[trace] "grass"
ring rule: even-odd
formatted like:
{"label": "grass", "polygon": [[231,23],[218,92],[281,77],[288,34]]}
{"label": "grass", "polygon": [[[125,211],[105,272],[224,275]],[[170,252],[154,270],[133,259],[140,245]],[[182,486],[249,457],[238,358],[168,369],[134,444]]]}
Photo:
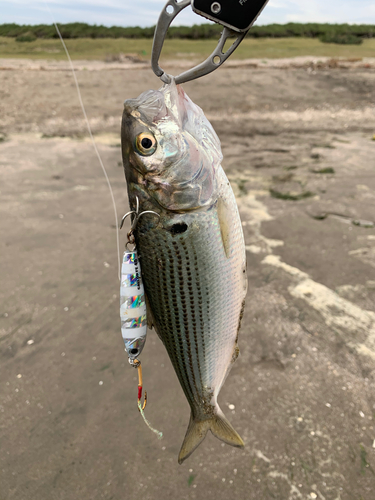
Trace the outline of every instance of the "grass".
{"label": "grass", "polygon": [[360,450],[361,470],[361,474],[363,475],[365,474],[367,469],[371,471],[371,472],[375,477],[375,472],[367,460],[367,452],[363,445],[360,445]]}
{"label": "grass", "polygon": [[193,483],[196,476],[197,475],[192,474],[190,476],[189,474],[188,482],[187,480],[188,483],[189,488]]}
{"label": "grass", "polygon": [[288,166],[284,167],[284,171],[285,170],[289,171],[298,169],[298,166],[292,165],[293,166]]}
{"label": "grass", "polygon": [[101,367],[99,371],[104,371],[109,368],[110,368],[111,364],[112,363],[109,363]]}
{"label": "grass", "polygon": [[302,193],[284,192],[286,193],[271,188],[269,191],[271,196],[274,198],[279,199],[293,201],[297,201],[311,197],[315,195],[313,192],[309,191],[301,192]]}
{"label": "grass", "polygon": [[[272,38],[252,39],[245,39],[230,59],[263,58],[278,58],[302,56],[356,58],[373,57],[375,53],[375,39],[365,39],[362,45],[340,45],[323,43],[316,39],[304,38]],[[65,40],[72,59],[106,60],[119,54],[129,54],[136,55],[147,62],[150,58],[152,43],[151,39],[100,39],[83,38]],[[60,41],[53,39],[40,39],[30,42],[16,42],[14,38],[0,37],[0,58],[20,58],[65,60],[66,56]],[[163,52],[164,59],[201,59],[210,54],[216,46],[216,40],[186,40],[174,39],[165,41]]]}
{"label": "grass", "polygon": [[312,172],[316,174],[335,174],[335,170],[331,167],[326,167],[328,168],[316,169],[312,171]]}
{"label": "grass", "polygon": [[246,183],[247,183],[246,179],[236,179],[236,183],[239,191],[239,196],[242,196],[247,195],[248,191],[246,187]]}

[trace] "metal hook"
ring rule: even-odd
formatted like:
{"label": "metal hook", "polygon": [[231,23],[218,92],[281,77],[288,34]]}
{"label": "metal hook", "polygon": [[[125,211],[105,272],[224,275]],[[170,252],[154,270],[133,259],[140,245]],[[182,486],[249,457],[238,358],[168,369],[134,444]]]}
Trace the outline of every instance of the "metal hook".
{"label": "metal hook", "polygon": [[[199,78],[210,73],[222,65],[235,50],[247,34],[248,30],[239,33],[226,27],[224,27],[221,37],[216,48],[212,53],[205,61],[193,68],[182,73],[175,78],[175,83],[179,84]],[[159,60],[167,31],[171,23],[178,14],[185,8],[191,4],[191,0],[168,0],[161,13],[155,30],[152,50],[151,65],[154,72],[165,83],[169,84],[172,80],[171,76],[166,74],[163,69],[159,66]],[[234,35],[238,37],[227,51],[223,54],[223,50],[227,38]]]}
{"label": "metal hook", "polygon": [[127,217],[134,214],[134,218],[132,222],[130,231],[128,235],[132,234],[141,216],[142,216],[146,214],[151,214],[156,215],[159,219],[160,221],[160,214],[154,211],[149,210],[139,213],[139,200],[137,196],[136,197],[136,209],[130,211],[123,216],[120,224],[120,228],[121,230]]}
{"label": "metal hook", "polygon": [[[137,220],[137,216],[139,212],[139,200],[137,196],[136,197],[136,211],[132,210],[126,213],[122,218],[120,225],[120,229],[122,229],[123,226],[127,217],[134,214],[136,216],[134,220],[136,220]],[[131,226],[131,230],[132,230],[136,227],[133,228],[134,221],[133,221]]]}
{"label": "metal hook", "polygon": [[141,403],[143,386],[142,370],[141,363],[139,360],[135,359],[136,360],[130,360],[129,358],[129,363],[134,367],[138,369],[138,407],[139,411],[144,410],[147,404],[147,393],[145,390],[144,396],[144,400],[143,404]]}
{"label": "metal hook", "polygon": [[[145,390],[144,397],[144,401],[142,406],[141,403],[141,395],[138,399],[138,408],[140,412],[140,408],[141,408],[143,412],[147,404],[147,393]],[[141,393],[142,395],[142,391],[141,389]]]}

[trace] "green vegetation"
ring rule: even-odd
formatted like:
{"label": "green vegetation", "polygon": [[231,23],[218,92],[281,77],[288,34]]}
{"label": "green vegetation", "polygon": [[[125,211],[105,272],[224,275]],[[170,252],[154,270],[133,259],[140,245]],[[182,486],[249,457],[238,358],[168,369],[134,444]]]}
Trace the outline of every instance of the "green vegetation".
{"label": "green vegetation", "polygon": [[[364,57],[373,57],[375,53],[375,38],[364,40],[363,45],[347,45],[323,44],[319,39],[303,38],[246,38],[231,57],[231,60],[252,58],[265,59],[272,59],[301,56],[328,57],[335,58],[360,59]],[[95,39],[89,38],[80,38],[76,39],[67,39],[66,44],[73,60],[92,60],[119,61],[125,55],[130,55],[135,59],[142,61],[149,61],[151,53],[152,39],[106,38]],[[33,42],[23,43],[16,42],[15,38],[5,37],[0,37],[0,58],[20,58],[66,60],[66,55],[59,39],[37,39]],[[190,40],[176,39],[174,40],[166,40],[162,54],[162,61],[174,59],[189,59],[198,62],[206,58],[216,47],[217,40]]]}
{"label": "green vegetation", "polygon": [[360,451],[361,469],[361,473],[363,476],[366,472],[366,470],[370,470],[370,471],[375,477],[375,472],[374,470],[368,462],[367,459],[367,452],[363,445],[360,445]]}
{"label": "green vegetation", "polygon": [[247,180],[245,179],[236,179],[236,181],[235,181],[237,185],[239,193],[239,196],[244,196],[248,194],[248,191],[246,186]]}
{"label": "green vegetation", "polygon": [[[345,44],[360,43],[363,38],[375,38],[375,25],[324,24],[316,23],[301,24],[297,23],[288,23],[286,24],[274,24],[263,26],[253,26],[247,36],[253,38],[289,38],[293,37],[304,38],[319,38],[326,43],[341,43]],[[149,39],[153,37],[154,27],[141,28],[137,27],[100,26],[83,23],[58,24],[63,39],[92,38],[144,38]],[[167,34],[167,38],[178,39],[190,39],[194,40],[218,38],[223,27],[216,24],[203,24],[189,27],[185,26],[170,27]],[[58,37],[54,25],[19,25],[14,23],[0,25],[0,36],[18,38],[22,35],[31,33],[37,38],[49,39]]]}
{"label": "green vegetation", "polygon": [[[318,57],[335,57],[356,58],[371,57],[375,52],[375,25],[322,24],[314,23],[303,24],[294,23],[252,27],[247,37],[236,51],[232,59],[293,57],[307,55]],[[142,61],[150,58],[154,27],[145,28],[135,27],[111,27],[92,25],[81,23],[59,24],[59,28],[73,59],[101,59],[109,62],[119,60],[125,55],[130,55]],[[66,59],[54,25],[32,25],[2,24],[0,28],[0,57],[18,57],[36,59]],[[208,55],[215,47],[222,28],[215,24],[202,24],[202,25],[171,27],[168,31],[162,57],[168,59],[200,59]]]}
{"label": "green vegetation", "polygon": [[193,483],[196,476],[195,474],[190,474],[187,483],[188,481],[188,486],[190,487]]}
{"label": "green vegetation", "polygon": [[16,37],[16,41],[19,42],[32,42],[36,40],[38,38],[31,32],[27,32],[21,34]]}
{"label": "green vegetation", "polygon": [[110,368],[111,364],[112,363],[108,363],[108,364],[102,366],[99,371],[104,371],[109,368]]}
{"label": "green vegetation", "polygon": [[326,167],[328,168],[325,168],[314,170],[311,172],[318,174],[335,174],[335,170],[331,167]]}
{"label": "green vegetation", "polygon": [[351,45],[359,45],[363,43],[363,38],[354,35],[348,34],[338,34],[334,32],[332,33],[327,33],[318,38],[324,43],[331,43]]}
{"label": "green vegetation", "polygon": [[286,192],[282,192],[272,188],[269,190],[270,194],[273,198],[285,200],[297,201],[314,196],[314,193],[310,191],[305,191],[300,193]]}

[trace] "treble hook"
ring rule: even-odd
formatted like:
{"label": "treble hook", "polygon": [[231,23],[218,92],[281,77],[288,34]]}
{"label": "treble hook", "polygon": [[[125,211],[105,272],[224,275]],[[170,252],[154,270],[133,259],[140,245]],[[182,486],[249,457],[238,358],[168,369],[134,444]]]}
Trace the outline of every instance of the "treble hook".
{"label": "treble hook", "polygon": [[157,216],[160,221],[160,214],[154,211],[150,210],[144,211],[140,213],[139,212],[139,200],[137,195],[136,197],[136,209],[130,211],[123,216],[120,225],[120,229],[122,228],[127,217],[134,214],[134,218],[132,222],[131,227],[129,234],[132,234],[141,216],[145,215],[146,214],[152,214]]}

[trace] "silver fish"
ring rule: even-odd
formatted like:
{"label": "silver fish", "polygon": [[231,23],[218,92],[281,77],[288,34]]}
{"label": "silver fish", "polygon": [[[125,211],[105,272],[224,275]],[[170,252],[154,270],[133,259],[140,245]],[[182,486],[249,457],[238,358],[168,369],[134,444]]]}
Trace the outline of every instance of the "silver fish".
{"label": "silver fish", "polygon": [[122,152],[130,206],[134,210],[139,199],[140,212],[150,210],[159,214],[160,219],[152,214],[143,215],[136,226],[135,237],[142,268],[142,278],[148,303],[147,312],[155,329],[165,346],[191,409],[190,422],[178,459],[181,464],[203,440],[208,430],[224,442],[241,448],[245,444],[224,415],[217,403],[217,397],[228,373],[239,352],[237,342],[247,288],[246,261],[243,233],[235,198],[228,180],[221,166],[222,156],[219,139],[200,108],[191,101],[181,87],[173,82],[157,91],[147,91],[137,98],[125,101],[122,123]]}

